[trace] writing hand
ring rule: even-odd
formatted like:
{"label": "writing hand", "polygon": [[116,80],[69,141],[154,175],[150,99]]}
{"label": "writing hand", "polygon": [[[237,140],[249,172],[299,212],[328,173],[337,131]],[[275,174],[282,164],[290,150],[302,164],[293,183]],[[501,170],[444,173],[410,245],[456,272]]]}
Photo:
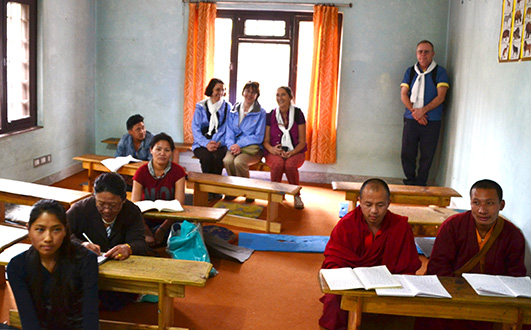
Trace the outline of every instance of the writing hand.
{"label": "writing hand", "polygon": [[102,254],[101,253],[101,249],[99,245],[87,242],[83,242],[82,245],[86,248],[95,253],[98,255]]}

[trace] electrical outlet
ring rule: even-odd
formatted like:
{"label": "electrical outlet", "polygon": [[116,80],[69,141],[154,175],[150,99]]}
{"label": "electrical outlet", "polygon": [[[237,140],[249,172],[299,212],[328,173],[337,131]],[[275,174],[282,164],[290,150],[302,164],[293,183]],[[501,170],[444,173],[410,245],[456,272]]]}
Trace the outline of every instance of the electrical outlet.
{"label": "electrical outlet", "polygon": [[43,165],[50,163],[51,163],[52,159],[51,153],[47,155],[41,156],[33,159],[33,166],[34,168]]}

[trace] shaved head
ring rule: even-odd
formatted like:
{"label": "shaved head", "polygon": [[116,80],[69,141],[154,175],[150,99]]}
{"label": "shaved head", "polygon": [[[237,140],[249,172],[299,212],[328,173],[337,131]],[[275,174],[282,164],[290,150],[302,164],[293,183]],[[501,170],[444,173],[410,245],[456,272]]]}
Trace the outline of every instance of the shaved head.
{"label": "shaved head", "polygon": [[373,178],[366,180],[362,185],[360,189],[360,194],[359,192],[360,200],[363,196],[363,193],[366,188],[370,188],[370,190],[377,191],[381,190],[382,189],[386,192],[387,198],[388,200],[390,197],[390,191],[388,186],[386,182],[381,179],[377,178]]}

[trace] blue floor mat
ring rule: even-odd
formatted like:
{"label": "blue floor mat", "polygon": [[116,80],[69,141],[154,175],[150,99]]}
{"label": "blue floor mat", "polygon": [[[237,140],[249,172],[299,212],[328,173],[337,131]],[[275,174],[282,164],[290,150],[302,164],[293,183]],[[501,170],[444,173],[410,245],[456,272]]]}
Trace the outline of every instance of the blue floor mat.
{"label": "blue floor mat", "polygon": [[239,246],[245,247],[259,251],[295,252],[308,252],[323,253],[330,236],[297,236],[289,235],[267,234],[261,234],[245,233],[243,232],[239,234]]}

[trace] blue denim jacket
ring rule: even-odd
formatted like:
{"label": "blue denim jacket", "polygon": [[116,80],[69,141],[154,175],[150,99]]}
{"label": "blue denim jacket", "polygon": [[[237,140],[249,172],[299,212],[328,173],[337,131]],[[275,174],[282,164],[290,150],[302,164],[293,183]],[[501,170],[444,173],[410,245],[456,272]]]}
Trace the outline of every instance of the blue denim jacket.
{"label": "blue denim jacket", "polygon": [[237,144],[241,147],[244,147],[250,145],[258,145],[263,149],[262,143],[264,139],[266,122],[266,112],[256,100],[252,111],[247,114],[243,119],[241,123],[239,121],[239,111],[242,103],[237,103],[231,111],[228,116],[225,140],[227,147]]}
{"label": "blue denim jacket", "polygon": [[137,159],[144,160],[151,160],[152,157],[149,146],[153,138],[153,134],[146,130],[146,137],[142,142],[137,152],[134,147],[133,139],[129,133],[124,134],[119,141],[115,155],[115,157],[126,156],[130,155]]}

